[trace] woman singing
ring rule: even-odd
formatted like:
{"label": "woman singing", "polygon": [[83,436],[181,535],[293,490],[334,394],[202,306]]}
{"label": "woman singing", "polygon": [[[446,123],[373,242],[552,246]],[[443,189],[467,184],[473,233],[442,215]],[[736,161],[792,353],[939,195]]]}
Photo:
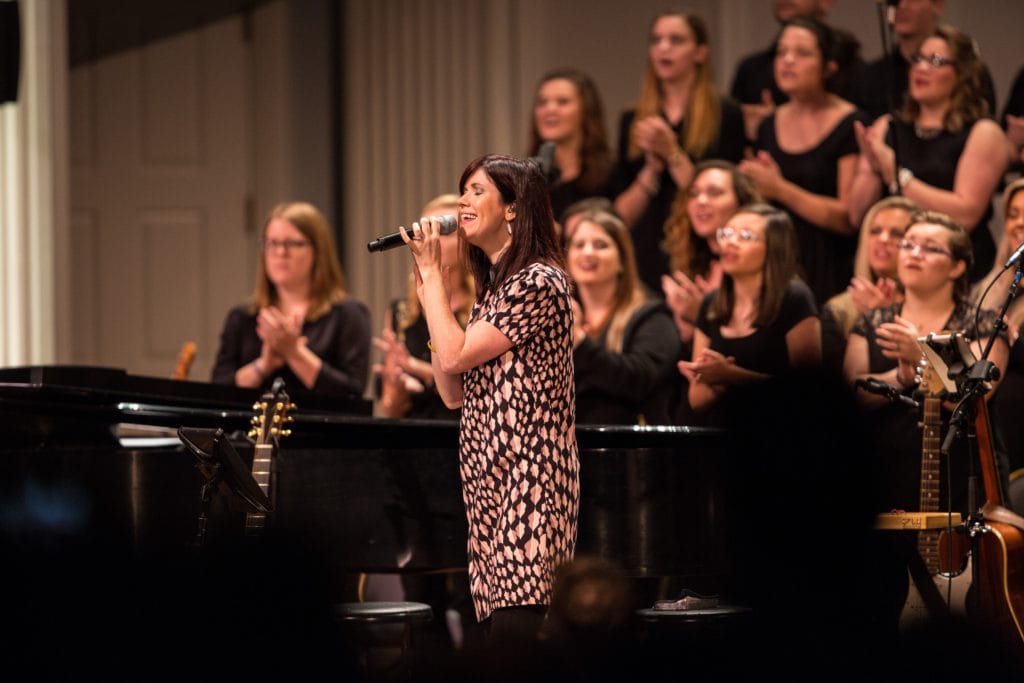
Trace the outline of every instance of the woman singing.
{"label": "woman singing", "polygon": [[442,264],[437,218],[426,218],[403,234],[415,257],[420,301],[428,325],[437,390],[449,407],[462,406],[460,425],[460,469],[469,530],[468,559],[470,587],[478,620],[490,620],[489,633],[493,639],[536,634],[550,599],[553,573],[560,564],[572,558],[575,545],[579,497],[578,462],[574,423],[573,328],[570,288],[556,239],[546,180],[532,162],[506,156],[487,155],[470,162],[460,180],[459,220],[461,237],[469,242],[469,263],[476,282],[477,300],[465,331],[453,315],[447,279]]}

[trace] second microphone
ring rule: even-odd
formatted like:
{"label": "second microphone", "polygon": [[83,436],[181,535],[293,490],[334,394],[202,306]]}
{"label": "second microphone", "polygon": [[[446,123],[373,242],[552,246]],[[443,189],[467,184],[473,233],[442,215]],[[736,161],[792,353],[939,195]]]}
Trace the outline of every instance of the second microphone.
{"label": "second microphone", "polygon": [[[388,250],[403,245],[404,243],[400,232],[395,232],[377,238],[366,245],[369,252],[378,252]],[[455,232],[458,226],[458,222],[457,218],[451,215],[445,214],[436,217],[440,224],[439,230],[441,235],[447,235]],[[411,227],[406,232],[411,234]]]}

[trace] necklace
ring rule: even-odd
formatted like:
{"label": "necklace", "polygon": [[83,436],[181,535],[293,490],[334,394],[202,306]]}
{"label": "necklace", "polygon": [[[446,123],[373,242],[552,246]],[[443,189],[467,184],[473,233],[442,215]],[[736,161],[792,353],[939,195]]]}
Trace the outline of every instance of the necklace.
{"label": "necklace", "polygon": [[919,139],[926,140],[935,139],[943,130],[940,126],[939,128],[925,127],[915,124],[914,129],[915,134]]}

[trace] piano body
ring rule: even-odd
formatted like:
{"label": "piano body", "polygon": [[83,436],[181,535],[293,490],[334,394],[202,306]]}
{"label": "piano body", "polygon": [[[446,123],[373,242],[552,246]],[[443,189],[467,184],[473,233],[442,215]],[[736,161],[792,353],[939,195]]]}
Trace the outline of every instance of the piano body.
{"label": "piano body", "polygon": [[[190,451],[175,438],[126,438],[117,435],[162,427],[164,437],[180,427],[222,428],[243,460],[251,464],[251,447],[241,435],[247,430],[259,392],[203,383],[133,376],[116,369],[69,366],[0,369],[0,424],[5,438],[0,450],[0,525],[7,533],[74,538],[97,536],[137,552],[164,552],[187,547],[195,540],[203,478]],[[326,399],[287,387],[296,408],[291,435],[281,441],[271,491],[274,529],[321,555],[332,572],[425,572],[465,566],[466,525],[459,486],[456,423],[374,418],[365,399]],[[723,435],[716,430],[687,427],[630,427],[578,425],[582,492],[577,553],[595,553],[613,560],[635,577],[679,576],[696,589],[717,590],[727,559],[723,473]],[[216,499],[211,510],[209,542],[223,534],[242,533],[238,514]]]}

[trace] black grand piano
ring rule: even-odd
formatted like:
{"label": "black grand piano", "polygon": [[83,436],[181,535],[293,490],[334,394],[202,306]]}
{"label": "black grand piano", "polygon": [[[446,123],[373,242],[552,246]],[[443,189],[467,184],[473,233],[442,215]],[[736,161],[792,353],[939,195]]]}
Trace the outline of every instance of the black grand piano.
{"label": "black grand piano", "polygon": [[[73,366],[47,366],[0,369],[0,422],[4,435],[0,458],[0,525],[10,533],[73,538],[97,534],[140,553],[186,547],[195,540],[203,481],[194,456],[174,435],[179,427],[223,429],[243,461],[252,463],[252,445],[245,437],[259,392],[203,383],[134,376],[117,369]],[[373,418],[367,400],[326,399],[287,387],[296,409],[290,435],[281,441],[272,489],[272,528],[315,550],[337,572],[424,572],[464,567],[466,531],[457,464],[457,425],[453,423]],[[577,553],[594,553],[612,559],[635,577],[677,576],[694,588],[716,589],[726,561],[721,431],[689,427],[619,427],[578,425],[582,495]],[[238,514],[214,504],[210,537],[240,532]]]}

